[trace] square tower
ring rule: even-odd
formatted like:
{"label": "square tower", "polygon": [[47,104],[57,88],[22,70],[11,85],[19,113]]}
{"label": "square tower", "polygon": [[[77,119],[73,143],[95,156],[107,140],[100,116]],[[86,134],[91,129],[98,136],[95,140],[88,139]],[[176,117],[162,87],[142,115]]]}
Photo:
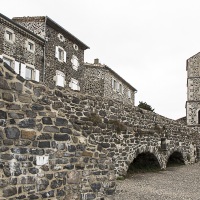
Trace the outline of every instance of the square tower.
{"label": "square tower", "polygon": [[187,64],[186,68],[187,72],[187,98],[186,107],[187,125],[190,126],[199,126],[200,128],[200,52],[191,57],[187,60]]}

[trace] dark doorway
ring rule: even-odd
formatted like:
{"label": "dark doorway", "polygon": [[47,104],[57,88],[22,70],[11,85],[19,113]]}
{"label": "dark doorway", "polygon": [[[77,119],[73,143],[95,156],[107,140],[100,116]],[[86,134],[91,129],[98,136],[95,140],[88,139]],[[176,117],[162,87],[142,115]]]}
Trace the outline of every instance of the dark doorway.
{"label": "dark doorway", "polygon": [[180,165],[184,165],[184,160],[182,154],[179,152],[176,151],[172,154],[171,154],[169,158],[167,163],[167,167]]}
{"label": "dark doorway", "polygon": [[147,153],[142,153],[137,156],[130,165],[128,169],[127,174],[131,174],[141,172],[145,172],[156,171],[160,170],[160,166],[158,161],[154,154],[150,153],[151,152],[145,152]]}

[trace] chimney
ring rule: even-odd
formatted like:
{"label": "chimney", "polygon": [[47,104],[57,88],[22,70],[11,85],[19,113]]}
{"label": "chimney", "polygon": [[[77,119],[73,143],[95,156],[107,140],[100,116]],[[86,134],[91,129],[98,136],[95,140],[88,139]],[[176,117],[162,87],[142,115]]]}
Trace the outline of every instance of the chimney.
{"label": "chimney", "polygon": [[99,64],[99,59],[97,58],[95,59],[94,60],[94,64]]}

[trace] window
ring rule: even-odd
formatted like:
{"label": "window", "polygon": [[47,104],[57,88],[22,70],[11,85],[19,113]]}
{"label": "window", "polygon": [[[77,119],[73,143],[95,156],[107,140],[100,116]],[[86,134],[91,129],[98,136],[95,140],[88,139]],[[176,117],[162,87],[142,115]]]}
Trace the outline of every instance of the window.
{"label": "window", "polygon": [[78,45],[74,44],[73,43],[73,47],[77,52],[78,48]]}
{"label": "window", "polygon": [[31,52],[34,53],[35,51],[35,43],[32,41],[28,39],[27,38],[26,45],[26,49]]}
{"label": "window", "polygon": [[73,55],[71,60],[73,69],[76,70],[78,70],[79,65],[78,58],[74,55]]}
{"label": "window", "polygon": [[73,78],[71,78],[71,80],[69,84],[69,87],[73,90],[81,91],[80,90],[80,88],[78,80],[77,80]]}
{"label": "window", "polygon": [[32,68],[26,67],[25,79],[30,80],[32,80],[33,75],[33,71],[34,71]]}
{"label": "window", "polygon": [[29,64],[25,64],[21,63],[19,69],[20,67],[20,74],[24,79],[29,80],[34,80],[38,82],[39,82],[39,74],[40,76],[39,70],[36,70],[34,66]]}
{"label": "window", "polygon": [[62,72],[58,70],[56,70],[56,75],[55,79],[56,83],[56,86],[64,87],[66,83],[65,80],[65,74]]}
{"label": "window", "polygon": [[12,68],[15,69],[15,59],[14,58],[4,54],[1,56],[4,62],[5,63]]}
{"label": "window", "polygon": [[113,78],[112,77],[111,83],[113,90],[114,90],[121,93],[121,95],[123,91],[123,87],[122,84],[118,82]]}
{"label": "window", "polygon": [[11,67],[13,66],[13,60],[9,59],[10,58],[3,57],[3,61],[8,65]]}
{"label": "window", "polygon": [[119,91],[122,95],[123,91],[123,87],[121,83],[119,83]]}
{"label": "window", "polygon": [[14,43],[15,40],[15,36],[14,31],[8,28],[6,28],[5,33],[5,40],[11,43]]}
{"label": "window", "polygon": [[64,36],[60,33],[57,35],[60,41],[62,42],[66,41],[65,40]]}
{"label": "window", "polygon": [[63,47],[57,46],[56,45],[55,56],[58,60],[58,61],[62,62],[66,62],[66,58],[67,56],[66,51],[63,50],[65,49],[61,48]]}
{"label": "window", "polygon": [[127,94],[129,99],[131,98],[131,92],[128,88],[128,90]]}

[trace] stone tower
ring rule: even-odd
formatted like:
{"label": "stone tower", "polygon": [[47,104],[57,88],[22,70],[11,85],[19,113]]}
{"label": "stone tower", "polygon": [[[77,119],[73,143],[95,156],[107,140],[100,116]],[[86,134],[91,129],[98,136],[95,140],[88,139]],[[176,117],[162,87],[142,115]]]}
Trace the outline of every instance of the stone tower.
{"label": "stone tower", "polygon": [[186,68],[187,72],[187,96],[186,109],[187,125],[189,126],[200,127],[200,52],[191,57],[187,60],[187,64]]}

